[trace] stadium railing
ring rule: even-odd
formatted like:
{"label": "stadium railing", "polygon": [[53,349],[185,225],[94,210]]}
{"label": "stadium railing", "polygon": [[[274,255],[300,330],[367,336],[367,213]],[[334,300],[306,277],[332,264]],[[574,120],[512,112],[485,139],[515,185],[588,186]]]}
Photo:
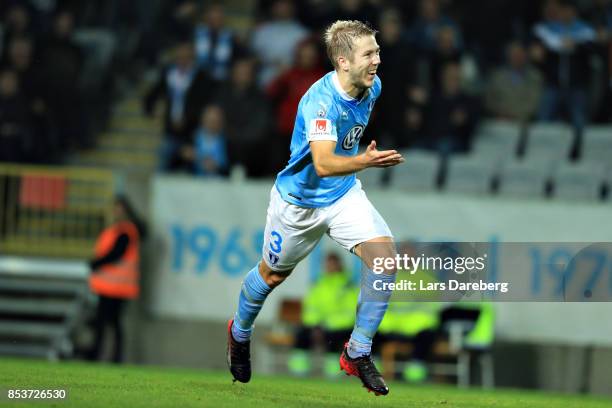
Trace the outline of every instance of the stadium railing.
{"label": "stadium railing", "polygon": [[84,259],[91,256],[96,237],[108,221],[111,214],[114,189],[113,173],[108,170],[75,167],[24,165],[0,163],[0,253],[16,255],[57,257],[73,259]]}

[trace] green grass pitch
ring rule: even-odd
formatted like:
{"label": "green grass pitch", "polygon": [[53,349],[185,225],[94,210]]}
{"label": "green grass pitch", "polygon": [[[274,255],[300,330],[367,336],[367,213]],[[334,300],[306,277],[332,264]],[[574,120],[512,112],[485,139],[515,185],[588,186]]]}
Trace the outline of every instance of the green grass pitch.
{"label": "green grass pitch", "polygon": [[[483,391],[479,389],[461,390],[451,386],[411,386],[401,383],[390,383],[390,395],[377,397],[366,392],[355,377],[333,381],[255,375],[250,384],[232,384],[229,373],[153,367],[120,366],[74,362],[51,363],[44,361],[9,359],[0,359],[0,388],[4,394],[0,398],[0,407],[99,407],[240,407],[358,407],[463,407],[467,408],[490,407],[543,407],[547,408],[566,407],[590,408],[599,407],[612,407],[612,399],[563,395],[519,390],[499,390]],[[5,393],[8,388],[31,389],[67,389],[68,397],[66,401],[8,402]]]}

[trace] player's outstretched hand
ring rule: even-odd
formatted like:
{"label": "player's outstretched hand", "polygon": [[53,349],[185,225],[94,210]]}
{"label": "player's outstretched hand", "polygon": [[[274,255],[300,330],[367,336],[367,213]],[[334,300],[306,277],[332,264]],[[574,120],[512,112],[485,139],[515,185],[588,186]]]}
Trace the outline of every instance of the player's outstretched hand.
{"label": "player's outstretched hand", "polygon": [[364,158],[366,163],[366,167],[389,167],[397,165],[403,163],[404,159],[401,154],[394,150],[376,150],[376,141],[373,140],[368,146],[364,154]]}

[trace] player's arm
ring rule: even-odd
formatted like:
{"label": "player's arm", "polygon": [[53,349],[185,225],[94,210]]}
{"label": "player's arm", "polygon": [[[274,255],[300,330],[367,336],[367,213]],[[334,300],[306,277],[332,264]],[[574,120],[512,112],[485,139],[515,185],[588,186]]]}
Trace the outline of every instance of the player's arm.
{"label": "player's arm", "polygon": [[328,140],[310,141],[310,148],[316,173],[320,177],[341,176],[351,174],[369,167],[390,167],[402,163],[405,159],[395,150],[388,150],[380,151],[376,149],[376,142],[372,141],[364,153],[354,156],[347,157],[335,154],[336,141]]}

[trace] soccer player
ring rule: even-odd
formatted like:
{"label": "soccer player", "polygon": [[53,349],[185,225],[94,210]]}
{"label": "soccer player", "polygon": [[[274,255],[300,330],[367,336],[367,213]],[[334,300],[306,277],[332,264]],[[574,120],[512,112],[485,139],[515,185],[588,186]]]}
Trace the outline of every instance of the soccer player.
{"label": "soccer player", "polygon": [[[359,21],[337,21],[326,29],[325,40],[328,55],[336,69],[313,84],[300,101],[291,142],[291,156],[288,164],[279,174],[271,191],[264,236],[263,259],[246,276],[242,284],[237,311],[228,324],[228,341],[227,354],[228,364],[235,381],[248,382],[251,376],[250,351],[250,339],[253,323],[269,293],[286,279],[297,264],[310,253],[325,233],[343,247],[359,256],[371,270],[374,257],[395,257],[395,249],[391,232],[381,216],[368,200],[355,173],[370,167],[389,167],[403,163],[403,157],[395,150],[377,150],[375,141],[370,142],[364,153],[358,154],[358,145],[376,100],[381,92],[381,82],[375,72],[381,62],[374,29]],[[373,363],[371,356],[372,339],[387,309],[390,292],[384,288],[374,301],[365,291],[373,286],[373,278],[388,282],[395,281],[395,269],[389,269],[380,275],[364,274],[354,329],[340,357],[340,368],[350,375],[358,376],[366,388],[378,395],[386,395],[389,389]]]}

